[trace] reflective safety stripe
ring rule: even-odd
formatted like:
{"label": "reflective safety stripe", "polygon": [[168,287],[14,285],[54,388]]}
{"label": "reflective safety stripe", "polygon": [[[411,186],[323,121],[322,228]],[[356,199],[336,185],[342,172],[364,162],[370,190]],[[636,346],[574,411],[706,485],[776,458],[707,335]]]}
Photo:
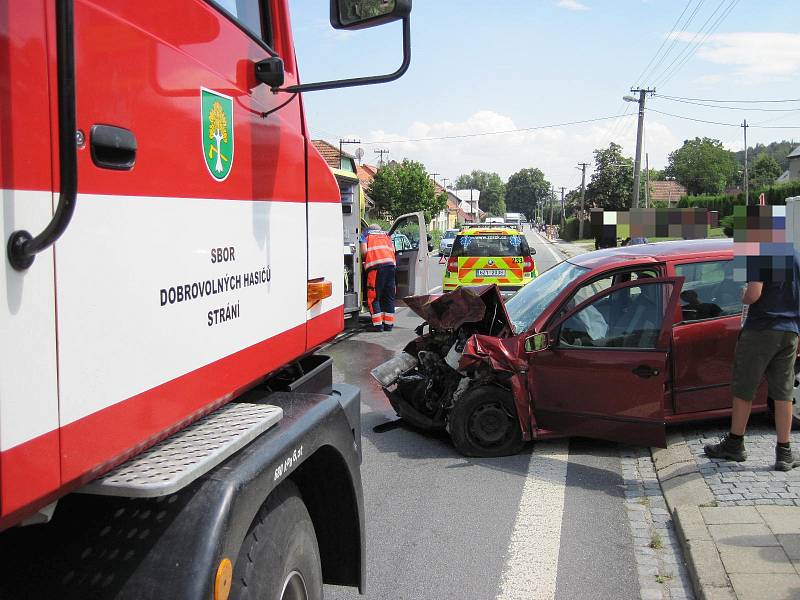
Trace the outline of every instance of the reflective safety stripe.
{"label": "reflective safety stripe", "polygon": [[384,313],[376,313],[372,315],[372,324],[375,325],[382,325],[384,321]]}
{"label": "reflective safety stripe", "polygon": [[395,320],[395,317],[394,313],[388,313],[388,312],[383,314],[383,318],[385,323],[390,324],[394,324]]}
{"label": "reflective safety stripe", "polygon": [[366,236],[366,242],[367,248],[364,260],[364,268],[369,269],[382,264],[386,264],[395,265],[395,254],[393,245],[388,235],[382,231],[375,233],[368,233]]}

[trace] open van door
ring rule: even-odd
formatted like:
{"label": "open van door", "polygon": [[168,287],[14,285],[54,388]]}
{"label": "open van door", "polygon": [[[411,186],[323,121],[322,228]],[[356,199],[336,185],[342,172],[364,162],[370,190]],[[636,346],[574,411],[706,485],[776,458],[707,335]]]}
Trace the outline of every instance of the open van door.
{"label": "open van door", "polygon": [[428,273],[429,269],[428,258],[431,248],[424,213],[418,212],[403,215],[396,219],[390,229],[389,234],[394,245],[396,257],[396,296],[399,300],[406,296],[424,294],[428,292]]}

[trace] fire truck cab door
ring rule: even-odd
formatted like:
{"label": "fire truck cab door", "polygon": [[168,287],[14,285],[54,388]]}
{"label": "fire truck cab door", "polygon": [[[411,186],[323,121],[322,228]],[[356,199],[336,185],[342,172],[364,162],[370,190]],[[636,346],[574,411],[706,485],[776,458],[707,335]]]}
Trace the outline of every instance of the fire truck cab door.
{"label": "fire truck cab door", "polygon": [[424,212],[417,212],[403,215],[396,219],[390,229],[389,233],[395,249],[396,261],[396,297],[400,299],[409,296],[428,293],[429,251],[430,246]]}
{"label": "fire truck cab door", "polygon": [[[283,92],[275,94],[255,79],[255,63],[270,56],[269,43],[284,60],[286,86],[298,82],[283,2],[174,0],[156,3],[75,1],[75,43],[77,126],[87,137],[78,157],[78,197],[72,223],[56,245],[56,272],[62,479],[69,481],[84,480],[96,469],[133,451],[138,445],[165,435],[178,424],[208,412],[268,373],[305,352],[307,315],[307,202],[304,175],[306,154],[299,99]],[[136,139],[135,159],[130,165],[96,133],[110,126],[126,130]]]}

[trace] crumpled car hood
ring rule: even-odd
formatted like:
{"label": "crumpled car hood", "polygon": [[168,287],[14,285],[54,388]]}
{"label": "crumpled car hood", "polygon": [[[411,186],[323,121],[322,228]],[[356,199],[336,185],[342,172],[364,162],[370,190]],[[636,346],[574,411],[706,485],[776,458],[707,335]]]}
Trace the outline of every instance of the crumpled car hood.
{"label": "crumpled car hood", "polygon": [[[502,323],[506,334],[511,334],[510,321],[501,295],[496,285],[492,285],[461,287],[451,292],[405,297],[404,301],[410,309],[436,329],[457,329],[466,323],[477,323],[489,317],[489,327],[494,322]],[[492,310],[498,314],[487,315],[488,308]]]}

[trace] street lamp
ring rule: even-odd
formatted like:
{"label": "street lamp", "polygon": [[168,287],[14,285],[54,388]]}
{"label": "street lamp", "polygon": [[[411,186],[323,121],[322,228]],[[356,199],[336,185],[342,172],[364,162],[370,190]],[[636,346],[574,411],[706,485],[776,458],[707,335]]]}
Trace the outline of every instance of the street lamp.
{"label": "street lamp", "polygon": [[634,97],[629,95],[625,95],[622,99],[627,102],[633,102],[638,103],[638,99]]}

